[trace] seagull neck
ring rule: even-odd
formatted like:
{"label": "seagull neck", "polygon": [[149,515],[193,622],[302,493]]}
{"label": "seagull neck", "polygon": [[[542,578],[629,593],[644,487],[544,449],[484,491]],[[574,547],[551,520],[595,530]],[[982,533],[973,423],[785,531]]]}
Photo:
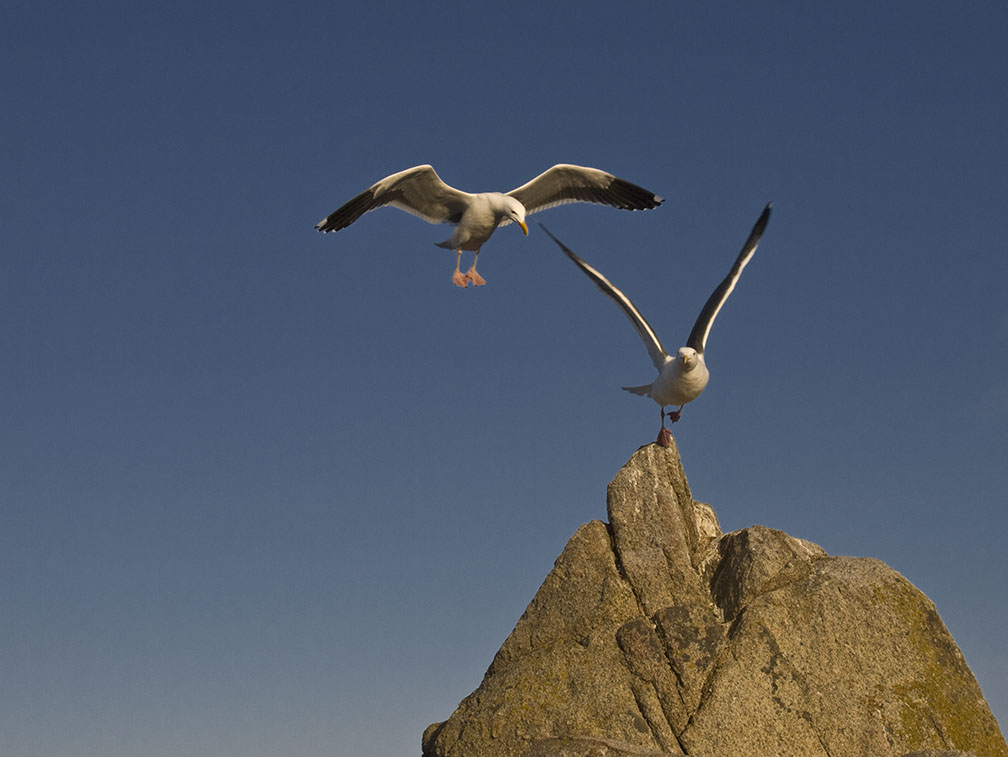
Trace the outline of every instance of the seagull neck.
{"label": "seagull neck", "polygon": [[492,209],[496,212],[501,213],[506,212],[507,206],[506,199],[506,195],[498,192],[485,192],[476,194],[475,197],[484,202]]}

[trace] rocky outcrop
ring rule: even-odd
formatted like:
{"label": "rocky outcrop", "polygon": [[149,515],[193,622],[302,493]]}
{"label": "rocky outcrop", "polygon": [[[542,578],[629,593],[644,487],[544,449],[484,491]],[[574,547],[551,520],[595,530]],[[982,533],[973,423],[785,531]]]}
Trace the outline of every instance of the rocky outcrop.
{"label": "rocky outcrop", "polygon": [[637,451],[608,487],[608,523],[592,521],[578,528],[487,671],[481,684],[445,722],[431,725],[422,737],[424,757],[623,757],[797,755],[1008,755],[1008,748],[965,660],[928,599],[899,574],[875,559],[828,556],[819,546],[758,525],[722,536],[712,509],[693,500],[676,449],[649,445]]}

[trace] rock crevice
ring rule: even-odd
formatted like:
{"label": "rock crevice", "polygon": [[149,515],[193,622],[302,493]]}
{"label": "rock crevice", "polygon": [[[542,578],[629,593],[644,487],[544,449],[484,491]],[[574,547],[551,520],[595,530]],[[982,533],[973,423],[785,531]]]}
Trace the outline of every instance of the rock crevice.
{"label": "rock crevice", "polygon": [[815,544],[760,525],[723,535],[711,507],[693,500],[676,448],[647,445],[636,452],[607,487],[607,523],[591,520],[575,532],[473,693],[466,697],[447,721],[430,725],[423,737],[424,757],[654,757],[677,755],[730,757],[756,754],[849,755],[970,754],[1008,757],[1008,748],[970,670],[931,602],[904,578],[877,560],[829,556]]}

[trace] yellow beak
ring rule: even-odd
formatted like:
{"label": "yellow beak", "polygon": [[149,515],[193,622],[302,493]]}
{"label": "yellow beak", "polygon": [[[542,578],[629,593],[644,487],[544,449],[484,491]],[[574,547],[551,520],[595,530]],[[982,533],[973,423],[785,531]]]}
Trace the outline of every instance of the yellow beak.
{"label": "yellow beak", "polygon": [[526,236],[529,234],[528,228],[525,222],[523,221],[518,221],[518,223],[522,230]]}

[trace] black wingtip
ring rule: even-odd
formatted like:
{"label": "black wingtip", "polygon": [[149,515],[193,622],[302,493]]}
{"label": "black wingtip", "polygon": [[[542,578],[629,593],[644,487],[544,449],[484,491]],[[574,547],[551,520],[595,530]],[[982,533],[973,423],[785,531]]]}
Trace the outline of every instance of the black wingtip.
{"label": "black wingtip", "polygon": [[568,256],[575,260],[579,260],[578,256],[572,251],[555,236],[548,229],[542,222],[537,222],[540,227]]}
{"label": "black wingtip", "polygon": [[541,222],[536,222],[540,227],[555,243],[563,249],[567,250],[566,246],[550,232],[548,228]]}
{"label": "black wingtip", "polygon": [[768,202],[754,226],[751,236],[761,236],[769,220],[773,206],[773,202]]}
{"label": "black wingtip", "polygon": [[607,194],[610,196],[602,201],[619,208],[629,210],[644,210],[656,208],[664,202],[663,198],[640,186],[619,178],[615,176],[609,185]]}

